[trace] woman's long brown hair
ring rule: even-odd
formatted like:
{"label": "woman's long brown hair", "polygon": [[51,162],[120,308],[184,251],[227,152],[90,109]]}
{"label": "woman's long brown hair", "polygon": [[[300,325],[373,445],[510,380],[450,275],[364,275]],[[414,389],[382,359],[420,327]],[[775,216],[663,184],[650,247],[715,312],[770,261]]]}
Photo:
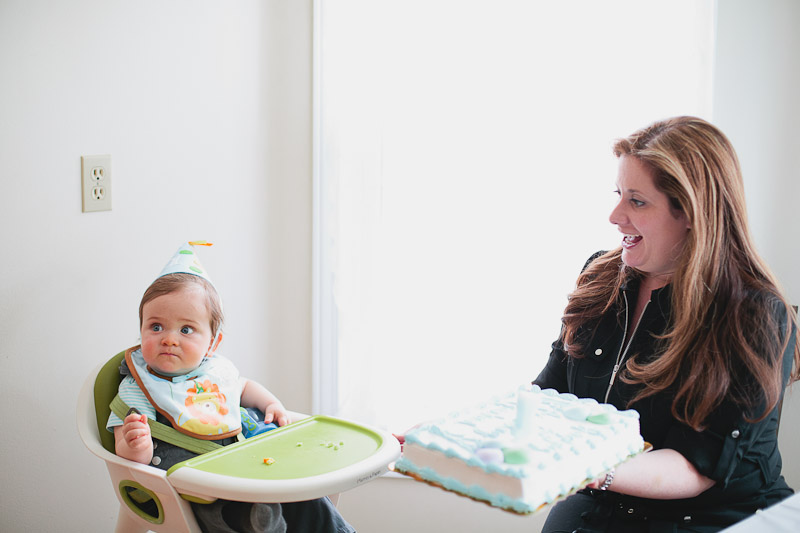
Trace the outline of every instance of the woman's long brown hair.
{"label": "woman's long brown hair", "polygon": [[[795,340],[793,380],[800,379],[800,331],[792,335],[792,326],[797,327],[797,319],[771,272],[755,250],[747,224],[742,175],[735,151],[727,138],[715,126],[695,117],[678,117],[656,123],[616,142],[613,152],[619,157],[636,157],[652,171],[656,187],[670,198],[672,205],[686,214],[691,228],[671,282],[672,313],[670,323],[659,344],[663,351],[657,358],[630,358],[622,375],[624,382],[643,385],[630,403],[664,391],[674,392],[672,415],[698,431],[710,415],[727,397],[743,407],[751,420],[764,418],[776,405],[782,392],[782,356],[789,342]],[[620,247],[594,260],[581,275],[564,311],[562,339],[571,357],[583,357],[583,326],[595,322],[618,301],[623,283],[642,274],[622,264]],[[784,312],[787,318],[784,328],[776,321]]]}

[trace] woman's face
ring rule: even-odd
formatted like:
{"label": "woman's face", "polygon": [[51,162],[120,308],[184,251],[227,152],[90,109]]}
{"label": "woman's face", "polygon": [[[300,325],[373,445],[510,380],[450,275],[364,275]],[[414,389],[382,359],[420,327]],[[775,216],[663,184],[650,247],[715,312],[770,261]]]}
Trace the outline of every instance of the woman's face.
{"label": "woman's face", "polygon": [[622,244],[622,261],[629,266],[643,272],[649,277],[666,283],[670,280],[687,237],[689,228],[688,220],[684,213],[671,207],[668,196],[655,187],[652,171],[636,157],[623,155],[620,159],[616,185],[620,200],[611,213],[609,219],[623,235]]}

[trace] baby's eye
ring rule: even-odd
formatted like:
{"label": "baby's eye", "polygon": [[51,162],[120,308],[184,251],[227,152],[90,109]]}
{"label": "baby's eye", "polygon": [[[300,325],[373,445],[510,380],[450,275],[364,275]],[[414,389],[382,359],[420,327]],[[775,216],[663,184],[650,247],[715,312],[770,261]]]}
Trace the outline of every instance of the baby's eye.
{"label": "baby's eye", "polygon": [[154,332],[161,332],[163,329],[163,327],[159,324],[154,324],[149,328]]}
{"label": "baby's eye", "polygon": [[183,326],[181,329],[181,333],[186,335],[190,334],[194,332],[194,329],[191,327],[187,326]]}

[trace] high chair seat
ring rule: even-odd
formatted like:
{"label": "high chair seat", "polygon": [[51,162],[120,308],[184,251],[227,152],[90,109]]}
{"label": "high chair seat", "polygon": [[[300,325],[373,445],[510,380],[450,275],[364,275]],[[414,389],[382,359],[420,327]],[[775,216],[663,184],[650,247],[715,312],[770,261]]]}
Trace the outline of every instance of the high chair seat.
{"label": "high chair seat", "polygon": [[200,531],[188,500],[203,502],[220,498],[238,501],[275,503],[308,500],[330,495],[335,504],[339,492],[351,489],[381,475],[400,454],[399,442],[389,433],[332,417],[310,416],[290,411],[292,424],[177,464],[167,471],[125,459],[114,454],[114,434],[106,430],[110,402],[116,395],[120,380],[119,365],[124,356],[124,350],[91,372],[81,389],[78,400],[78,428],[82,441],[93,454],[105,461],[120,505],[116,532],[166,531],[184,533]]}

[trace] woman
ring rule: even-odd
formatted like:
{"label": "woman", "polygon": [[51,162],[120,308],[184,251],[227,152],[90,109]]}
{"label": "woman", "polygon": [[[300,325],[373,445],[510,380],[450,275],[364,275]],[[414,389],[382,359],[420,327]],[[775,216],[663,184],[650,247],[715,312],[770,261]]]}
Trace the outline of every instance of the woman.
{"label": "woman", "polygon": [[548,364],[533,383],[639,411],[642,435],[654,450],[629,460],[552,509],[543,531],[717,531],[793,493],[781,475],[781,460],[777,445],[777,405],[789,380],[799,379],[791,371],[793,362],[800,362],[796,317],[778,288],[773,276],[756,252],[747,226],[742,179],[737,157],[728,139],[714,126],[696,117],[679,117],[654,124],[615,144],[614,151],[619,160],[617,187],[620,200],[609,218],[623,235],[620,248],[590,257],[564,310],[562,334],[554,344]]}

